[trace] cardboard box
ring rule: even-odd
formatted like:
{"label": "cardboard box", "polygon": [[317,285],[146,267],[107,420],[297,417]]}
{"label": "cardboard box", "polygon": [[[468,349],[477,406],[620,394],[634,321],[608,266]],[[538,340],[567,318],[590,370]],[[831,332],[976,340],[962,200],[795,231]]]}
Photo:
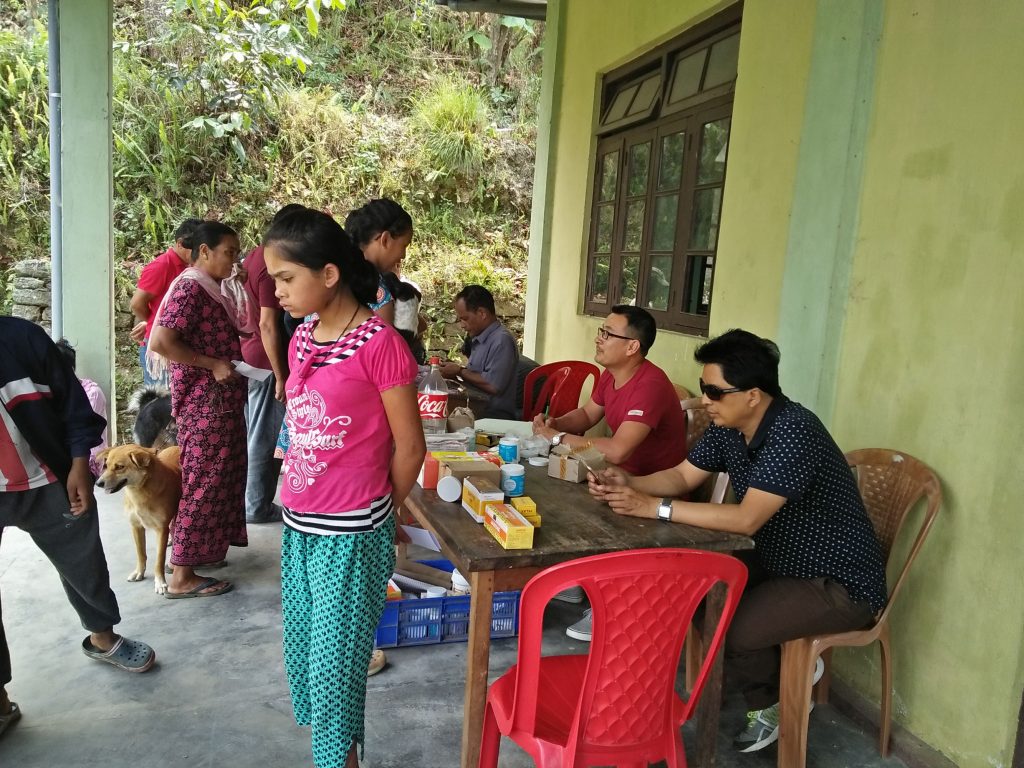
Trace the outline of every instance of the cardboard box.
{"label": "cardboard box", "polygon": [[571,455],[561,455],[549,454],[548,475],[551,477],[578,483],[586,481],[587,475],[587,470],[583,463]]}
{"label": "cardboard box", "polygon": [[487,477],[473,475],[463,479],[462,507],[478,522],[483,522],[485,507],[490,503],[501,503],[504,498],[504,494],[497,484]]}
{"label": "cardboard box", "polygon": [[477,445],[480,446],[489,448],[497,445],[503,435],[499,433],[483,431],[476,431],[475,440]]}
{"label": "cardboard box", "polygon": [[496,486],[500,485],[500,469],[498,465],[482,458],[466,458],[464,459],[451,459],[440,462],[439,477],[450,475],[460,480],[464,480],[471,475],[476,475],[490,479]]}
{"label": "cardboard box", "polygon": [[510,502],[514,509],[530,522],[535,527],[540,527],[541,523],[541,518],[537,513],[536,503],[527,495],[522,497],[513,497]]}
{"label": "cardboard box", "polygon": [[509,504],[499,503],[486,504],[484,512],[484,526],[505,549],[527,549],[532,548],[534,527]]}

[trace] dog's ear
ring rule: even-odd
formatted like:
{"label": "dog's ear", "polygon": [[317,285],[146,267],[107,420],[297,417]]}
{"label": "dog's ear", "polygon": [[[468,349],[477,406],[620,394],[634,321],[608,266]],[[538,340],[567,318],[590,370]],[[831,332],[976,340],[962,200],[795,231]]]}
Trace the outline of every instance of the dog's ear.
{"label": "dog's ear", "polygon": [[153,459],[153,453],[148,450],[140,448],[139,450],[133,451],[130,456],[132,463],[141,468],[144,468],[149,466]]}

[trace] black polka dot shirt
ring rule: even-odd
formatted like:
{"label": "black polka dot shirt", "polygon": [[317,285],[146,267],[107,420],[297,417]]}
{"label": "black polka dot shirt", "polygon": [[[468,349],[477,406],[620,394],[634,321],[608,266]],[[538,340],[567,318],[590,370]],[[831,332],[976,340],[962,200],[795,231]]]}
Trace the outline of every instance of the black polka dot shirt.
{"label": "black polka dot shirt", "polygon": [[773,576],[812,579],[826,577],[841,583],[853,599],[868,601],[875,613],[883,608],[887,600],[884,563],[880,547],[846,459],[819,419],[807,409],[783,396],[773,399],[748,447],[740,430],[711,425],[689,454],[689,461],[701,470],[728,472],[737,500],[741,501],[750,487],[787,498],[786,502],[753,537],[761,565]]}

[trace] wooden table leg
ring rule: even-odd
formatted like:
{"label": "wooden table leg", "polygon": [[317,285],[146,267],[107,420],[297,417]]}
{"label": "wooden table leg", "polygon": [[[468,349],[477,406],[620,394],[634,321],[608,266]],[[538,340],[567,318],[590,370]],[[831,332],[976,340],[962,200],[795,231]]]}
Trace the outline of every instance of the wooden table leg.
{"label": "wooden table leg", "polygon": [[[723,694],[723,653],[720,649],[710,669],[697,709],[696,717],[697,733],[697,760],[696,765],[702,768],[714,768],[720,712]],[[724,584],[718,583],[708,594],[705,601],[704,625],[701,631],[705,644],[713,637],[722,613],[727,592]]]}
{"label": "wooden table leg", "polygon": [[494,578],[494,571],[470,572],[471,595],[467,657],[467,670],[464,703],[461,761],[462,768],[474,768],[478,763],[487,692]]}

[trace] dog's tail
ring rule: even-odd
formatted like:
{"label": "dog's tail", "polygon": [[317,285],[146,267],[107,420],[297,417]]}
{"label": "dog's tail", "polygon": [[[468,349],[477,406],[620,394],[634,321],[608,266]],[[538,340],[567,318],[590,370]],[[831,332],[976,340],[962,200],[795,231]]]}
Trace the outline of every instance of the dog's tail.
{"label": "dog's tail", "polygon": [[137,389],[131,396],[126,407],[126,411],[132,413],[137,412],[148,403],[161,397],[168,396],[170,393],[166,387],[156,386],[148,386]]}

